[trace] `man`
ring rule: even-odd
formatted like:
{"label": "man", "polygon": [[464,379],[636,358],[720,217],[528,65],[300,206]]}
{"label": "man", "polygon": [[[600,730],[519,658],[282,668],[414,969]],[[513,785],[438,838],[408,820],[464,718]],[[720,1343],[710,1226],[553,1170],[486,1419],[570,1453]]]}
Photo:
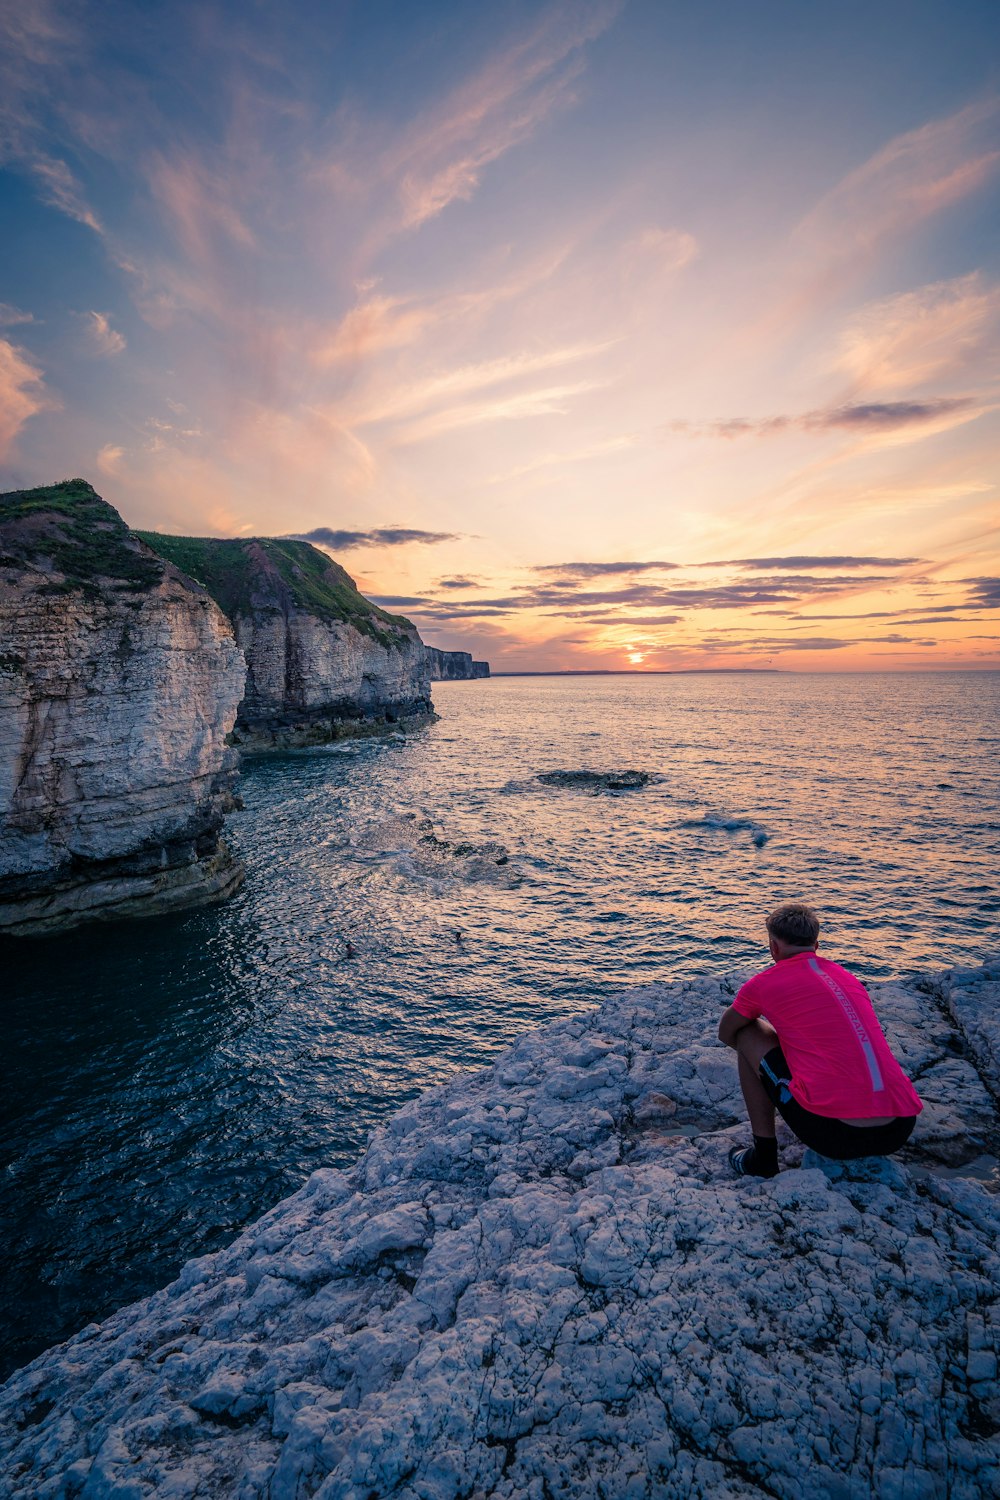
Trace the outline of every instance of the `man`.
{"label": "man", "polygon": [[923,1106],[914,1088],[891,1053],[864,986],[851,973],[816,953],[820,924],[816,914],[807,904],[789,903],[778,907],[766,920],[772,965],[743,984],[719,1026],[719,1039],[738,1053],[740,1081],[753,1135],[753,1146],[730,1151],[730,1162],[737,1174],[769,1178],[778,1174],[775,1108],[801,1142],[827,1157],[843,1160],[892,1153],[905,1143]]}

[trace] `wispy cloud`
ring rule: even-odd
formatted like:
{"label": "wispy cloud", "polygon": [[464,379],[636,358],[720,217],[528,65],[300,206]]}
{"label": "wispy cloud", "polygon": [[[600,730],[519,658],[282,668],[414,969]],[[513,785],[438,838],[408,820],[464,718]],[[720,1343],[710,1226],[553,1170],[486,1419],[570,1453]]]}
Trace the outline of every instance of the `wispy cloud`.
{"label": "wispy cloud", "polygon": [[109,477],[116,476],[120,472],[121,462],[125,455],[125,450],[121,446],[110,443],[104,445],[99,451],[96,459],[97,467],[102,474]]}
{"label": "wispy cloud", "polygon": [[719,567],[730,566],[753,569],[787,569],[797,571],[816,569],[856,569],[876,567],[901,568],[922,561],[914,557],[901,558],[842,556],[835,555],[807,556],[800,555],[763,558],[748,558],[704,563],[693,565],[700,567]]}
{"label": "wispy cloud", "polygon": [[0,327],[9,327],[33,322],[34,318],[32,314],[7,303],[0,303]]}
{"label": "wispy cloud", "polygon": [[604,351],[608,346],[607,342],[577,344],[551,348],[537,352],[501,355],[490,360],[461,365],[453,369],[407,381],[400,381],[392,388],[362,396],[351,418],[355,425],[364,426],[417,414],[482,390],[521,381],[532,375],[589,358]]}
{"label": "wispy cloud", "polygon": [[901,235],[984,185],[1000,163],[996,132],[1000,98],[990,97],[943,118],[897,136],[832,189],[799,225],[795,239],[833,261],[867,258],[884,239]]}
{"label": "wispy cloud", "polygon": [[414,544],[434,545],[461,539],[459,534],[438,532],[399,527],[376,528],[367,531],[319,527],[307,532],[288,534],[294,539],[315,543],[336,550],[347,550],[362,547],[393,547]]}
{"label": "wispy cloud", "polygon": [[492,475],[489,480],[489,484],[501,484],[549,469],[555,469],[588,462],[596,458],[605,458],[633,448],[639,440],[636,434],[621,434],[580,448],[547,453],[504,472]]}
{"label": "wispy cloud", "polygon": [[127,347],[125,337],[112,327],[109,315],[96,311],[91,311],[86,315],[87,326],[91,344],[97,354],[104,357],[110,357],[123,353]]}
{"label": "wispy cloud", "polygon": [[671,562],[659,560],[644,561],[571,562],[537,565],[533,570],[544,574],[553,573],[558,574],[568,581],[571,578],[588,578],[618,574],[629,575],[643,572],[673,570],[682,565]]}
{"label": "wispy cloud", "polygon": [[0,337],[0,459],[7,456],[19,432],[31,417],[47,409],[52,409],[54,404],[45,387],[42,372],[25,350]]}
{"label": "wispy cloud", "polygon": [[580,49],[606,31],[622,8],[622,0],[581,0],[575,4],[550,4],[533,27],[445,98],[443,102],[413,123],[403,144],[386,153],[381,166],[385,175],[397,181],[401,226],[412,230],[437,215],[455,201],[469,201],[479,184],[485,168],[528,139],[555,110],[572,100],[572,85],[581,68]]}
{"label": "wispy cloud", "polygon": [[920,388],[926,382],[957,373],[963,374],[995,355],[1000,314],[1000,286],[987,284],[979,271],[952,280],[940,282],[865,305],[849,322],[840,339],[833,367],[849,377],[855,389],[870,392]]}
{"label": "wispy cloud", "polygon": [[710,435],[730,439],[757,436],[771,436],[795,430],[813,432],[843,431],[861,435],[895,433],[900,431],[931,429],[936,432],[972,420],[982,414],[988,407],[970,395],[903,401],[857,403],[823,408],[796,414],[782,414],[760,418],[732,417],[703,423],[680,421],[668,423],[669,430],[692,435]]}
{"label": "wispy cloud", "polygon": [[485,401],[457,404],[410,423],[398,430],[396,440],[401,446],[423,442],[454,430],[488,423],[512,421],[548,415],[564,415],[569,413],[571,398],[603,388],[607,381],[589,380],[495,397]]}
{"label": "wispy cloud", "polygon": [[87,200],[84,190],[67,163],[61,159],[43,154],[33,154],[28,161],[29,168],[37,184],[43,201],[102,236],[104,232],[103,226]]}

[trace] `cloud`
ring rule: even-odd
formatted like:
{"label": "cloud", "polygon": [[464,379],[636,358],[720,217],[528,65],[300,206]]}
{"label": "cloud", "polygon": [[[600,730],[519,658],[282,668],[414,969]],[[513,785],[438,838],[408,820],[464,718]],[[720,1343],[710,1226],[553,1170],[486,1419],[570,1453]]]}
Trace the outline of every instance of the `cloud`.
{"label": "cloud", "polygon": [[407,545],[415,543],[430,545],[460,540],[461,534],[436,532],[398,527],[376,528],[368,531],[337,529],[318,527],[308,532],[288,534],[290,539],[303,540],[336,550],[346,550],[362,547],[387,547]]}
{"label": "cloud", "polygon": [[849,376],[857,388],[880,391],[913,388],[956,371],[961,371],[995,349],[1000,306],[1000,286],[986,286],[980,273],[936,283],[870,304],[862,309],[842,333],[834,367]]}
{"label": "cloud", "polygon": [[800,570],[836,568],[844,569],[876,567],[889,567],[898,568],[921,562],[916,558],[896,558],[823,555],[825,556],[793,556],[728,560],[721,562],[711,562],[693,565],[699,567],[731,566],[758,569],[780,569]]}
{"label": "cloud", "polygon": [[88,320],[88,330],[93,348],[101,357],[109,357],[122,353],[127,347],[125,337],[111,326],[109,315],[92,310],[86,316]]}
{"label": "cloud", "polygon": [[23,425],[33,416],[47,409],[52,409],[54,404],[45,389],[42,372],[34,363],[26,351],[0,337],[0,458],[6,457]]}
{"label": "cloud", "polygon": [[420,306],[400,297],[382,296],[371,298],[351,309],[328,337],[316,348],[313,358],[321,368],[339,364],[357,364],[371,355],[405,346],[417,340],[435,319],[436,312],[428,306]]}
{"label": "cloud", "polygon": [[661,271],[672,273],[683,269],[697,258],[700,249],[697,239],[690,232],[652,227],[641,232],[626,248],[635,259],[654,264]]}
{"label": "cloud", "polygon": [[96,461],[99,471],[106,476],[112,476],[118,473],[121,461],[124,456],[125,451],[123,447],[108,443],[99,450]]}
{"label": "cloud", "polygon": [[0,303],[0,327],[7,327],[34,322],[33,314],[21,310],[8,303]]}
{"label": "cloud", "polygon": [[953,114],[897,136],[828,193],[797,228],[793,239],[804,247],[810,247],[830,262],[867,259],[882,241],[908,233],[920,223],[979,189],[986,183],[1000,161],[995,132],[1000,99],[991,96]]}
{"label": "cloud", "polygon": [[215,170],[193,155],[178,154],[172,159],[160,158],[152,162],[149,171],[149,183],[184,251],[196,267],[230,272],[233,251],[254,249],[257,239],[233,201],[238,175],[229,169]]}
{"label": "cloud", "polygon": [[39,187],[40,195],[44,202],[89,228],[100,236],[104,235],[103,226],[90,206],[80,185],[66,162],[60,159],[41,154],[35,154],[29,158],[27,165]]}
{"label": "cloud", "polygon": [[[550,349],[537,353],[521,353],[465,365],[415,381],[398,384],[395,389],[363,398],[352,419],[356,425],[369,425],[423,412],[470,394],[520,380],[528,376],[593,356],[609,347],[607,342],[578,344]],[[450,411],[465,411],[468,407],[452,407]],[[526,392],[525,398],[543,393]],[[446,410],[439,417],[451,414]]]}
{"label": "cloud", "polygon": [[412,422],[398,431],[396,441],[402,445],[416,444],[458,429],[487,423],[517,420],[546,415],[566,415],[570,409],[568,403],[573,397],[604,388],[607,381],[582,381],[491,398],[483,402],[462,403]]}
{"label": "cloud", "polygon": [[580,50],[609,27],[621,8],[621,0],[580,0],[576,3],[548,5],[529,34],[507,47],[427,114],[412,123],[405,143],[383,157],[383,173],[396,182],[402,228],[415,229],[456,201],[469,201],[478,186],[484,169],[515,146],[527,140],[551,113],[572,99],[571,85],[581,70]]}
{"label": "cloud", "polygon": [[570,562],[539,565],[532,570],[543,574],[555,573],[569,577],[589,578],[607,575],[624,574],[634,574],[639,572],[673,570],[681,566],[675,563],[664,561],[632,561],[628,562]]}
{"label": "cloud", "polygon": [[452,590],[467,590],[476,588],[480,586],[478,581],[474,578],[462,577],[453,577],[438,580],[437,587]]}
{"label": "cloud", "polygon": [[488,483],[495,484],[508,482],[545,469],[584,462],[632,448],[636,445],[637,436],[633,434],[624,434],[573,450],[547,453],[505,472],[490,476]]}
{"label": "cloud", "polygon": [[979,577],[960,580],[965,584],[971,586],[972,590],[968,603],[972,606],[995,608],[1000,607],[1000,577]]}
{"label": "cloud", "polygon": [[668,424],[670,430],[695,435],[712,435],[730,439],[752,436],[769,436],[790,431],[847,431],[863,434],[878,434],[909,429],[931,429],[937,431],[977,418],[987,408],[973,397],[957,396],[888,402],[853,403],[795,414],[784,414],[762,418],[735,417],[702,423],[678,421]]}

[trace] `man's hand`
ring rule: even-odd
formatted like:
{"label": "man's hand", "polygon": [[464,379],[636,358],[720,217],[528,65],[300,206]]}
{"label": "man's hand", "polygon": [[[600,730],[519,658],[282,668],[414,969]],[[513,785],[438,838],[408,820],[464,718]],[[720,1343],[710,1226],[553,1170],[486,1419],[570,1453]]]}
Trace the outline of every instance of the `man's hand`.
{"label": "man's hand", "polygon": [[750,1019],[740,1013],[734,1006],[730,1006],[724,1012],[721,1019],[718,1032],[719,1040],[729,1047],[736,1048],[736,1035],[744,1027],[752,1023]]}

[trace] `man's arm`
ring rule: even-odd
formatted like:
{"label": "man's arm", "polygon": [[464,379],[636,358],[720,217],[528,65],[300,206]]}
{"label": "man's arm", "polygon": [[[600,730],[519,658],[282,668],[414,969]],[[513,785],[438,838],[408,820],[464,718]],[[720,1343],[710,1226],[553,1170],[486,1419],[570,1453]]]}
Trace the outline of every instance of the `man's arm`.
{"label": "man's arm", "polygon": [[718,1031],[719,1040],[726,1045],[735,1049],[736,1045],[736,1035],[742,1028],[752,1023],[751,1019],[745,1016],[732,1005],[723,1012]]}

